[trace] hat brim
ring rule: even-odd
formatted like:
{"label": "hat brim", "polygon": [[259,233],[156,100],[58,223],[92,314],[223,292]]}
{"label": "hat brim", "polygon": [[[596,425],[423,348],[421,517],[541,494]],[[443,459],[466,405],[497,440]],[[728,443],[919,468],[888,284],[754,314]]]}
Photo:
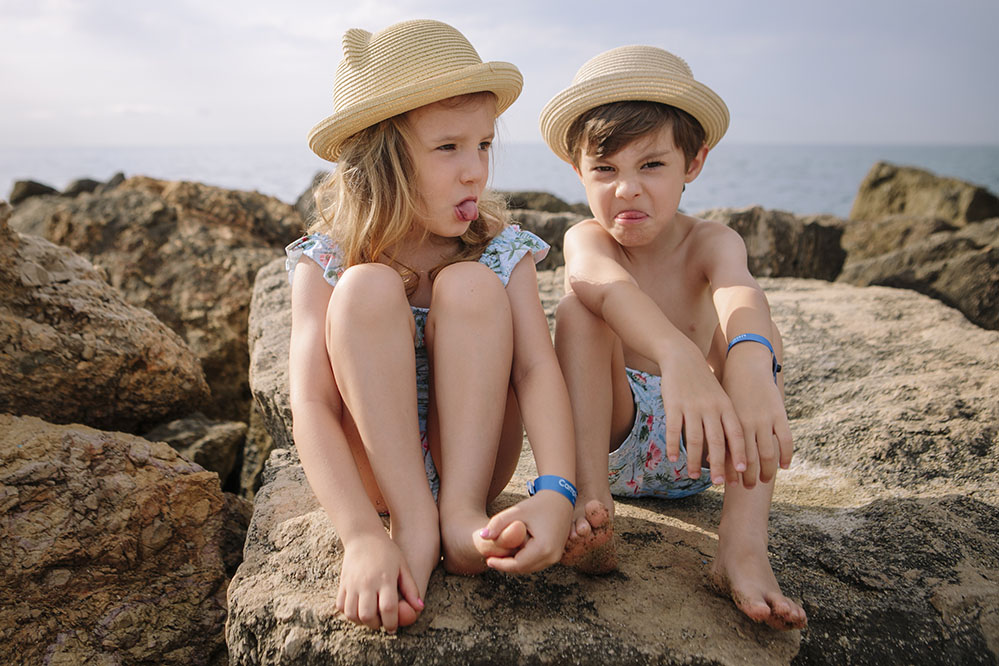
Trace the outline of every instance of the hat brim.
{"label": "hat brim", "polygon": [[695,118],[705,130],[707,148],[713,148],[726,132],[729,122],[728,108],[718,95],[709,88],[693,79],[683,80],[666,77],[631,77],[618,74],[609,74],[589,79],[571,86],[553,97],[543,109],[539,120],[542,136],[552,151],[562,160],[573,163],[567,142],[568,131],[573,122],[581,115],[594,108],[608,103],[628,101],[646,101],[662,103],[684,110]]}
{"label": "hat brim", "polygon": [[309,147],[320,157],[332,162],[337,161],[343,141],[362,130],[384,120],[434,102],[465,94],[487,91],[496,94],[496,116],[507,109],[519,96],[523,83],[522,75],[514,65],[504,62],[487,62],[466,67],[441,76],[416,82],[370,98],[329,116],[313,127],[309,134]]}

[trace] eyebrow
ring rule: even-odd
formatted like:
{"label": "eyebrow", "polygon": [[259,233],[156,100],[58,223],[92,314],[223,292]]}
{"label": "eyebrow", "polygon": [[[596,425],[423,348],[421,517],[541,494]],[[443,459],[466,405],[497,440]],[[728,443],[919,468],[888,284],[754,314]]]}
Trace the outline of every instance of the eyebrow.
{"label": "eyebrow", "polygon": [[[465,138],[463,135],[447,135],[436,138],[431,143],[455,143]],[[489,140],[493,140],[495,137],[495,132],[492,132],[483,137],[480,141]]]}

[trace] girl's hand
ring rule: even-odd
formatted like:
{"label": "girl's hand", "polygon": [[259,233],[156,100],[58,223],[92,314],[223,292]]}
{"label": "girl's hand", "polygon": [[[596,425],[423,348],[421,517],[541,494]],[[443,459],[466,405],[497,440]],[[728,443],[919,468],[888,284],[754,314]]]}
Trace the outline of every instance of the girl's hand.
{"label": "girl's hand", "polygon": [[382,628],[389,633],[394,633],[400,624],[400,615],[404,624],[410,624],[422,610],[424,605],[416,583],[401,551],[386,533],[357,536],[344,546],[344,555],[340,575],[336,606],[351,622],[364,625],[373,630]]}
{"label": "girl's hand", "polygon": [[540,490],[536,494],[493,516],[482,533],[483,538],[494,538],[515,521],[522,521],[528,530],[524,545],[509,557],[488,557],[485,563],[491,568],[508,573],[533,573],[560,561],[572,525],[573,507],[569,500],[557,492],[549,490]]}

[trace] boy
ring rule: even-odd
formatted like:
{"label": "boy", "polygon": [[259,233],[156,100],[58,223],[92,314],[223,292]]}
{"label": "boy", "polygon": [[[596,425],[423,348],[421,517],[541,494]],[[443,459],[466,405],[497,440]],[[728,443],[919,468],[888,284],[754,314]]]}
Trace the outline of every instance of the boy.
{"label": "boy", "polygon": [[607,51],[584,64],[569,87],[547,103],[539,122],[548,147],[572,166],[583,183],[594,218],[575,225],[565,234],[566,294],[557,311],[556,349],[570,393],[576,435],[579,500],[563,562],[594,573],[616,567],[612,537],[613,496],[683,497],[727,480],[712,582],[749,617],[777,628],[800,628],[808,622],[803,608],[782,594],[767,557],[767,526],[776,468],[790,465],[792,441],[783,401],[781,337],[771,319],[767,299],[748,271],[745,246],[738,233],[721,224],[699,220],[678,212],[681,192],[700,173],[707,155],[728,128],[728,109],[718,95],[694,79],[685,61],[659,48],[631,45]]}

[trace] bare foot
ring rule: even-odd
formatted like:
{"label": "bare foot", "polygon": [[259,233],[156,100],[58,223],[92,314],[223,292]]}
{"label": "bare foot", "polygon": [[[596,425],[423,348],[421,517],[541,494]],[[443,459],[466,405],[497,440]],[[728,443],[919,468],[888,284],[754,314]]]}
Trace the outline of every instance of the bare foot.
{"label": "bare foot", "polygon": [[[421,600],[425,599],[429,579],[434,569],[440,561],[440,541],[436,529],[429,530],[407,529],[393,522],[391,532],[391,537],[399,547],[406,559],[408,565],[419,590]],[[408,626],[416,622],[424,607],[415,608],[400,595],[399,604],[399,626]]]}
{"label": "bare foot", "polygon": [[593,574],[607,573],[617,568],[616,553],[613,537],[613,524],[608,507],[597,499],[587,501],[584,508],[585,514],[574,523],[573,529],[566,544],[561,563],[584,573]]}
{"label": "bare foot", "polygon": [[800,605],[783,595],[774,574],[764,547],[762,552],[742,549],[738,553],[726,551],[720,543],[719,552],[712,567],[710,578],[712,585],[719,594],[731,597],[740,611],[756,622],[762,622],[777,630],[801,629],[807,626],[807,615]]}
{"label": "bare foot", "polygon": [[523,546],[527,538],[526,524],[518,520],[508,525],[495,539],[483,539],[480,533],[488,522],[488,517],[474,512],[458,515],[451,514],[447,520],[441,519],[441,539],[443,544],[445,569],[450,573],[466,575],[478,574],[486,570],[486,557],[507,557]]}

